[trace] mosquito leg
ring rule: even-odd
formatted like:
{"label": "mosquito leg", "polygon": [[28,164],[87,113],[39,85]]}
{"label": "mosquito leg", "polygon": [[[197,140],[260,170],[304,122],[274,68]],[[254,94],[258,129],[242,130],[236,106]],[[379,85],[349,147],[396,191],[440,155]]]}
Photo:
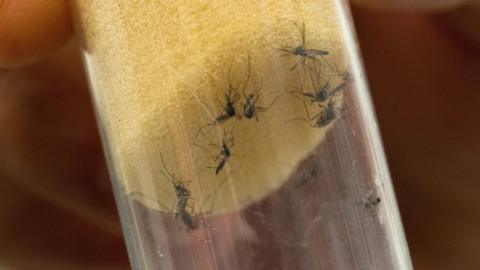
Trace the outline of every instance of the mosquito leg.
{"label": "mosquito leg", "polygon": [[303,57],[304,64],[303,65],[304,67],[308,67],[306,68],[311,71],[315,71],[315,69],[309,65],[306,61],[307,60],[312,60],[313,63],[316,63],[314,62],[319,60],[318,59],[312,56],[308,56],[308,55]]}
{"label": "mosquito leg", "polygon": [[193,143],[192,145],[198,147],[206,152],[207,152],[210,157],[211,158],[216,161],[217,159],[218,161],[218,156],[216,156],[209,151],[207,147],[197,144]]}
{"label": "mosquito leg", "polygon": [[[312,117],[311,118],[310,113],[304,100],[303,101],[300,97],[294,96],[302,102],[305,112],[306,116],[307,114],[307,119],[302,118],[298,118],[290,120],[291,121],[302,121],[306,122],[309,126],[314,127],[316,127],[310,122],[313,120],[319,117],[321,113],[321,112]],[[307,120],[308,119],[310,120]]]}
{"label": "mosquito leg", "polygon": [[306,123],[308,125],[313,128],[315,128],[314,124],[313,124],[306,119],[302,118],[294,118],[296,119],[292,119],[288,121],[302,121]]}
{"label": "mosquito leg", "polygon": [[191,199],[188,201],[194,201],[190,203],[187,203],[186,207],[187,205],[189,208],[190,214],[191,212],[193,216],[194,210],[194,208],[196,200],[195,199],[190,197],[189,199]]}
{"label": "mosquito leg", "polygon": [[136,196],[141,197],[141,198],[146,200],[151,201],[161,206],[162,208],[162,209],[166,210],[170,209],[172,213],[173,211],[174,210],[170,208],[172,207],[169,207],[157,200],[149,197],[142,193],[138,192],[132,192],[127,195],[134,196]]}
{"label": "mosquito leg", "polygon": [[231,173],[225,177],[218,185],[213,192],[206,197],[202,204],[201,209],[203,209],[203,207],[210,199],[210,205],[209,210],[204,212],[206,214],[210,214],[213,210],[217,196],[219,191],[226,182],[230,179]]}
{"label": "mosquito leg", "polygon": [[254,97],[255,96],[259,95],[259,93],[263,87],[263,78],[260,78],[260,80],[259,87],[256,87],[256,88],[253,93]]}
{"label": "mosquito leg", "polygon": [[215,101],[220,108],[223,108],[222,102],[218,99],[216,97]]}
{"label": "mosquito leg", "polygon": [[278,49],[283,52],[284,52],[283,57],[290,56],[294,53],[294,48],[290,46],[284,46]]}
{"label": "mosquito leg", "polygon": [[305,24],[303,21],[302,26],[301,28],[297,23],[293,21],[293,25],[294,24],[301,35],[302,42],[302,46],[305,46]]}
{"label": "mosquito leg", "polygon": [[267,112],[277,101],[280,97],[288,93],[281,93],[283,94],[279,94],[277,97],[276,96],[273,100],[267,107],[255,107],[259,110],[263,112]]}
{"label": "mosquito leg", "polygon": [[301,57],[300,57],[301,59],[293,66],[292,66],[290,70],[292,70],[292,71],[296,69],[298,69],[296,68],[300,65],[298,64],[304,64],[305,60],[305,58]]}
{"label": "mosquito leg", "polygon": [[214,123],[210,123],[206,124],[199,128],[199,129],[196,133],[194,138],[196,139],[201,132],[203,135],[203,129],[209,126],[213,126],[215,122]]}
{"label": "mosquito leg", "polygon": [[247,74],[247,78],[244,85],[243,86],[243,87],[241,90],[242,94],[246,100],[247,96],[245,92],[245,91],[250,80],[251,72],[251,59],[249,54],[248,56],[248,65]]}
{"label": "mosquito leg", "polygon": [[336,87],[330,92],[332,96],[337,95],[337,93],[339,93],[346,87],[348,83],[346,82],[342,82],[341,84]]}
{"label": "mosquito leg", "polygon": [[305,35],[306,29],[305,24],[306,23],[302,22],[301,37],[302,35],[302,46],[305,47],[306,43],[305,38],[306,40],[306,33]]}
{"label": "mosquito leg", "polygon": [[209,144],[209,146],[213,146],[212,145],[218,148],[220,148],[220,146],[216,144],[213,143],[206,135],[203,131],[201,133],[204,138]]}
{"label": "mosquito leg", "polygon": [[230,148],[235,146],[235,139],[232,135],[231,145]]}
{"label": "mosquito leg", "polygon": [[162,164],[166,173],[170,176],[174,176],[168,171],[164,158],[162,154],[160,155],[162,163]]}
{"label": "mosquito leg", "polygon": [[[326,56],[320,55],[321,60],[325,63],[328,68],[336,74],[340,73],[339,72],[339,70],[331,64],[327,60],[325,57]],[[316,57],[315,59],[317,59]]]}
{"label": "mosquito leg", "polygon": [[[313,118],[310,118],[310,113],[305,102],[305,101],[298,97],[297,98],[302,102],[304,109],[304,110],[309,119],[311,119]],[[315,117],[313,117],[314,120]]]}

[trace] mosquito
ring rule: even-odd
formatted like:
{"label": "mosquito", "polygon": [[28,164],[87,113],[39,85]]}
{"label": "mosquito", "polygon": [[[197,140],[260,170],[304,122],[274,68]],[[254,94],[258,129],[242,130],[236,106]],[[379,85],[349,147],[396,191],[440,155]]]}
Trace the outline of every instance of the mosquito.
{"label": "mosquito", "polygon": [[308,116],[308,120],[306,119],[293,119],[295,120],[299,120],[304,121],[309,125],[314,128],[322,128],[327,126],[331,123],[337,118],[338,118],[338,113],[337,111],[341,109],[335,107],[335,103],[331,97],[327,105],[328,106],[321,105],[323,104],[318,104],[319,107],[323,108],[323,110],[319,112],[319,113],[312,117],[310,117],[310,114],[305,104],[304,102],[304,104],[306,112]]}
{"label": "mosquito", "polygon": [[343,82],[331,90],[329,81],[324,84],[324,85],[320,87],[313,93],[303,93],[301,94],[309,98],[312,103],[319,103],[324,102],[331,98],[335,96],[340,92],[347,86],[347,82]]}
{"label": "mosquito", "polygon": [[230,119],[234,118],[241,119],[242,115],[239,113],[239,109],[237,108],[237,104],[241,98],[239,92],[244,93],[247,86],[250,80],[251,70],[250,61],[249,57],[247,77],[243,86],[238,85],[236,86],[233,85],[230,78],[230,73],[231,68],[229,68],[228,74],[229,82],[228,89],[225,93],[224,97],[225,99],[223,103],[216,99],[216,101],[221,109],[222,107],[222,114],[216,117],[213,122],[200,127],[195,136],[196,137],[205,127],[218,125],[224,123]]}
{"label": "mosquito", "polygon": [[245,91],[250,81],[251,75],[251,64],[250,57],[248,57],[248,62],[247,77],[243,86],[237,85],[239,86],[235,86],[231,83],[230,74],[230,68],[228,72],[229,82],[228,91],[225,97],[225,104],[223,107],[223,114],[217,117],[214,122],[214,125],[223,123],[232,117],[241,118],[241,115],[237,112],[236,104],[239,100],[241,98],[239,92],[245,93]]}
{"label": "mosquito", "polygon": [[252,92],[254,93],[247,95],[244,90],[242,93],[245,102],[243,103],[242,104],[243,113],[242,114],[245,118],[250,119],[251,119],[255,118],[257,122],[259,120],[258,115],[259,112],[264,113],[270,110],[271,107],[275,104],[279,97],[283,95],[284,94],[281,94],[274,98],[272,102],[267,106],[266,107],[260,106],[257,105],[261,98],[260,92],[262,88],[262,81],[259,88],[258,86],[256,89]]}
{"label": "mosquito", "polygon": [[381,203],[381,199],[379,197],[375,197],[371,195],[370,195],[367,201],[365,202],[364,203],[365,208],[369,209],[373,209],[374,208],[379,204]]}
{"label": "mosquito", "polygon": [[163,156],[161,156],[162,163],[164,169],[160,171],[166,178],[170,179],[174,188],[176,196],[176,201],[173,212],[176,219],[180,219],[189,231],[194,230],[198,228],[198,224],[195,223],[193,219],[194,208],[195,200],[191,197],[191,193],[188,187],[189,182],[184,182],[179,180],[174,174],[169,172],[165,162]]}
{"label": "mosquito", "polygon": [[307,59],[314,61],[318,60],[318,57],[324,56],[329,54],[329,52],[324,50],[307,48],[306,44],[305,23],[302,23],[302,27],[299,27],[297,23],[293,22],[301,35],[301,44],[295,47],[289,46],[285,46],[279,49],[283,52],[301,58],[294,66],[292,66],[291,70],[295,70],[299,64],[304,65]]}
{"label": "mosquito", "polygon": [[214,119],[213,125],[221,124],[234,117],[240,118],[240,115],[237,113],[236,104],[240,98],[240,96],[238,93],[237,88],[233,87],[233,85],[229,84],[228,92],[225,95],[225,104],[222,109],[223,109],[223,114],[222,114]]}
{"label": "mosquito", "polygon": [[[229,134],[231,135],[231,139],[229,142],[226,137],[226,132],[225,129],[223,133],[222,144],[220,145],[211,142],[202,130],[200,132],[209,143],[207,147],[203,146],[198,144],[193,145],[199,147],[207,152],[215,162],[219,162],[216,166],[210,167],[206,167],[215,169],[215,175],[218,175],[222,171],[229,160],[232,154],[231,149],[235,143],[233,135],[231,132]],[[216,155],[211,152],[208,147],[215,147],[219,151]]]}
{"label": "mosquito", "polygon": [[[320,77],[320,71],[310,71],[309,74],[311,84],[313,91],[305,91],[306,88],[304,84],[307,79],[305,77],[303,83],[298,91],[290,91],[290,93],[298,93],[311,101],[311,103],[322,103],[333,97],[337,96],[341,92],[349,85],[351,81],[349,76],[345,74],[348,72],[341,73],[337,76],[341,78],[341,82],[336,86],[332,88],[331,77],[326,80]],[[323,81],[323,83],[319,81]]]}

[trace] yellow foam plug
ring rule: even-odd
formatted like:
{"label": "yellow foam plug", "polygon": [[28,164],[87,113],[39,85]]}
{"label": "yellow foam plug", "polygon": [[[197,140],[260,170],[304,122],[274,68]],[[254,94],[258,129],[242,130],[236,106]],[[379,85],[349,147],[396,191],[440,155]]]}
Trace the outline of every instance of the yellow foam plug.
{"label": "yellow foam plug", "polygon": [[[305,29],[305,48],[315,48],[330,52],[323,60],[345,71],[345,55],[335,0],[133,0],[129,1],[107,0],[81,0],[75,4],[80,23],[95,99],[116,175],[126,193],[150,208],[165,212],[173,212],[178,198],[173,183],[182,183],[190,192],[190,205],[195,213],[219,214],[242,208],[274,191],[282,185],[300,162],[323,140],[329,127],[313,128],[306,112],[311,105],[292,95],[308,78],[305,63],[298,63],[302,58],[281,50],[286,48],[293,49],[302,43],[301,28]],[[230,85],[238,91],[237,115],[221,123],[217,119],[224,114],[225,98]],[[241,106],[245,104],[245,95],[257,93],[257,107],[272,106],[251,119],[241,116]],[[221,153],[224,142],[232,153],[223,168],[216,174],[216,169],[224,157]],[[341,102],[341,96],[337,96],[337,103]]]}

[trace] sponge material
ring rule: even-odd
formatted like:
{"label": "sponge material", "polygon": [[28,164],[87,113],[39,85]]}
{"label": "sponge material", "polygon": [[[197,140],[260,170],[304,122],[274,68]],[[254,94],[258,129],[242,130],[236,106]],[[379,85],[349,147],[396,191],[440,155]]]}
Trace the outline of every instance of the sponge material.
{"label": "sponge material", "polygon": [[[106,1],[83,0],[76,3],[94,96],[117,179],[121,182],[124,191],[151,208],[166,212],[172,212],[178,202],[173,182],[180,181],[190,190],[189,206],[196,213],[207,213],[217,214],[239,209],[277,189],[288,178],[299,162],[323,140],[328,128],[313,128],[300,119],[308,119],[305,103],[287,92],[297,91],[307,78],[305,65],[299,64],[292,69],[302,58],[282,52],[281,48],[294,48],[302,44],[301,28],[305,25],[305,47],[330,51],[323,59],[340,70],[345,69],[345,52],[336,3],[332,0],[206,0]],[[266,107],[276,100],[269,110],[258,113],[258,120],[236,117],[214,124],[216,118],[224,114],[225,97],[230,86],[244,90],[246,95],[258,93],[257,106]],[[225,141],[232,155],[216,175],[215,170],[225,156],[220,154]],[[239,114],[246,99],[239,89],[239,102],[235,104]],[[341,102],[341,96],[337,96],[337,103]]]}

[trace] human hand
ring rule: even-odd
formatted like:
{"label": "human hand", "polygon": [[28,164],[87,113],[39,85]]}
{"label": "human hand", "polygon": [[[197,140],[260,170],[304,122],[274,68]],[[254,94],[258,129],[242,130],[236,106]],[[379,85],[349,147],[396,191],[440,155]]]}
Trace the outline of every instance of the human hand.
{"label": "human hand", "polygon": [[12,269],[128,269],[128,262],[98,135],[79,52],[73,42],[66,43],[71,39],[72,29],[68,12],[64,1],[55,0],[0,1],[0,130],[0,191],[0,269],[4,265]]}

